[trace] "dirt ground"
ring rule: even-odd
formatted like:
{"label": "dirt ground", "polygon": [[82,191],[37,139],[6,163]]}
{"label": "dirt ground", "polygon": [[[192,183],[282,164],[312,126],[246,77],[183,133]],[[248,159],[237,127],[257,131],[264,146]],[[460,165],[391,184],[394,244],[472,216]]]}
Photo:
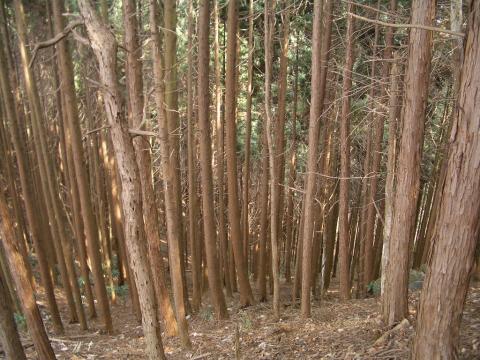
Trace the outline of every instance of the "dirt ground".
{"label": "dirt ground", "polygon": [[[297,305],[290,303],[290,287],[285,287],[282,292],[283,308],[281,321],[274,321],[270,302],[262,303],[243,309],[238,308],[238,298],[227,299],[230,319],[226,321],[216,321],[211,307],[205,304],[200,312],[189,317],[190,333],[193,346],[191,350],[182,350],[177,339],[163,337],[165,351],[168,359],[235,359],[237,355],[242,359],[408,359],[415,325],[415,315],[419,294],[418,290],[410,295],[410,317],[393,330],[385,328],[380,319],[380,298],[357,299],[348,301],[339,301],[335,289],[328,292],[323,299],[314,301],[311,319],[303,320]],[[124,300],[112,307],[115,335],[102,335],[96,320],[89,321],[90,331],[80,331],[78,324],[66,324],[65,335],[49,334],[58,359],[146,359],[141,327],[132,312],[130,304]],[[459,359],[480,359],[480,284],[472,284],[464,311]],[[34,348],[26,332],[22,332],[22,337],[29,359],[37,359]],[[66,306],[59,294],[64,319],[68,319]],[[41,311],[45,315],[45,308],[40,300]],[[47,327],[50,327],[50,319],[46,318]]]}

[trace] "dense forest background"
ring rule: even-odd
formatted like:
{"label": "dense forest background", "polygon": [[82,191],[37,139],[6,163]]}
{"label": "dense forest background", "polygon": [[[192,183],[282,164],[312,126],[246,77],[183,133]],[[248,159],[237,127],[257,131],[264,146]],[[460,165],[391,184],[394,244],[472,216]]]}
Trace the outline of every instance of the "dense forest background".
{"label": "dense forest background", "polygon": [[478,93],[480,86],[480,1],[442,0],[264,0],[98,0],[0,0],[0,268],[0,340],[5,355],[10,359],[97,358],[224,358],[386,358],[445,359],[478,357],[478,299],[480,216],[480,125]]}

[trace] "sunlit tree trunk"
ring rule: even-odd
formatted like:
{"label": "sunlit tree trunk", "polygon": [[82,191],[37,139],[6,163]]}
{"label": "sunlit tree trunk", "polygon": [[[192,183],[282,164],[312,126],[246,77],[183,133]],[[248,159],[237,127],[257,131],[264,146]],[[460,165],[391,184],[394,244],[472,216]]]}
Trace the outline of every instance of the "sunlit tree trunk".
{"label": "sunlit tree trunk", "polygon": [[446,173],[438,219],[432,246],[433,248],[428,270],[421,294],[416,333],[412,354],[412,359],[456,359],[462,313],[474,261],[476,244],[479,238],[480,200],[480,135],[478,131],[480,126],[478,94],[480,90],[480,49],[478,45],[478,37],[480,33],[480,1],[472,1],[470,5],[470,13],[466,39],[464,60],[460,76],[456,110],[451,133],[446,166]]}
{"label": "sunlit tree trunk", "polygon": [[[402,137],[400,141],[396,172],[403,175],[397,178],[394,199],[394,211],[389,248],[389,258],[387,262],[385,288],[383,296],[383,317],[386,323],[390,325],[404,318],[407,314],[407,303],[410,243],[414,234],[416,208],[420,182],[420,165],[422,150],[425,119],[425,109],[427,100],[432,46],[431,41],[432,35],[430,31],[412,28],[410,32],[408,66],[405,79],[405,92],[403,112],[403,122]],[[414,0],[412,4],[412,24],[431,25],[435,14],[435,1],[431,0],[427,1]]]}
{"label": "sunlit tree trunk", "polygon": [[122,188],[121,198],[125,217],[124,226],[126,243],[129,255],[129,261],[135,277],[142,314],[142,323],[146,344],[146,353],[150,359],[165,358],[155,306],[155,293],[152,279],[152,275],[145,244],[141,242],[145,237],[145,231],[142,217],[143,213],[140,177],[139,171],[135,158],[134,148],[123,114],[123,104],[119,89],[116,66],[117,56],[117,43],[113,34],[102,21],[88,0],[79,0],[80,13],[84,19],[88,36],[99,65],[99,73],[104,89],[103,93],[106,113],[110,126],[110,130]]}

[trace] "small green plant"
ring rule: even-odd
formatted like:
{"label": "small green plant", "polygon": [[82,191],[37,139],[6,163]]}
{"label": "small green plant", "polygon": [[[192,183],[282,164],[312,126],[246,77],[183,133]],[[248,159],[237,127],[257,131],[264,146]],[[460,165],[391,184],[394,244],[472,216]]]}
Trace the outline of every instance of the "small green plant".
{"label": "small green plant", "polygon": [[372,294],[376,296],[380,294],[381,290],[381,280],[380,278],[370,282],[367,287],[367,291]]}
{"label": "small green plant", "polygon": [[14,319],[16,323],[18,329],[25,331],[26,331],[26,320],[23,314],[18,312],[15,312],[14,315]]}
{"label": "small green plant", "polygon": [[241,328],[245,330],[250,330],[252,327],[252,322],[249,316],[245,313],[241,313],[240,318],[240,320]]}
{"label": "small green plant", "polygon": [[[113,289],[115,290],[115,294],[120,297],[122,298],[127,296],[128,294],[128,285],[126,284],[120,286],[114,285]],[[112,288],[111,286],[107,286],[107,292],[111,297],[112,292]]]}
{"label": "small green plant", "polygon": [[199,315],[203,320],[207,321],[211,321],[213,318],[213,312],[211,307],[204,307],[200,310]]}

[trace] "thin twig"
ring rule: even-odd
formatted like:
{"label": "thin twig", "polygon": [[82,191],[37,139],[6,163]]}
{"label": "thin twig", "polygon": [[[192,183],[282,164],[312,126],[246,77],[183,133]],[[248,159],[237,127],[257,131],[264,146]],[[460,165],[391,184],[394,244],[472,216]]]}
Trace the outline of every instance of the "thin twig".
{"label": "thin twig", "polygon": [[349,12],[348,14],[358,19],[368,22],[388,27],[399,28],[411,28],[427,30],[437,32],[448,34],[454,36],[461,37],[465,37],[465,33],[440,28],[418,24],[412,24],[390,23],[384,22],[379,20],[371,19]]}

